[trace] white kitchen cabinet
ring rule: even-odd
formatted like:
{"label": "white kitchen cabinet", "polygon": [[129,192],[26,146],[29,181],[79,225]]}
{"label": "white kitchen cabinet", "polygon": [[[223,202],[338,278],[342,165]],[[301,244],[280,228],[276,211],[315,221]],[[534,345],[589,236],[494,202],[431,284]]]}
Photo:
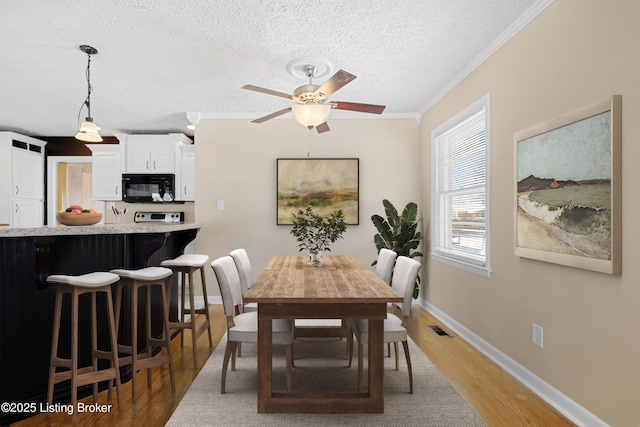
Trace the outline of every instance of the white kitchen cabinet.
{"label": "white kitchen cabinet", "polygon": [[0,132],[0,225],[7,225],[17,227],[37,227],[44,225],[44,149],[47,142],[12,132]]}
{"label": "white kitchen cabinet", "polygon": [[14,227],[18,227],[22,228],[27,227],[33,227],[42,226],[44,222],[44,200],[28,199],[14,199],[12,203],[12,216],[11,225]]}
{"label": "white kitchen cabinet", "polygon": [[182,134],[178,133],[176,134],[150,135],[128,135],[126,139],[125,158],[125,173],[163,173],[176,174],[176,163],[179,159],[180,154],[178,148],[180,145],[192,143],[190,139]]}
{"label": "white kitchen cabinet", "polygon": [[44,180],[43,181],[44,169],[44,157],[42,152],[35,152],[25,149],[13,147],[12,152],[12,163],[13,167],[12,182],[13,197],[17,199],[30,199],[43,200]]}
{"label": "white kitchen cabinet", "polygon": [[86,145],[92,152],[92,199],[109,201],[114,200],[122,200],[122,187],[121,146],[118,144],[88,144]]}
{"label": "white kitchen cabinet", "polygon": [[194,145],[182,145],[180,148],[180,162],[179,173],[176,177],[176,200],[181,201],[195,201],[195,149]]}

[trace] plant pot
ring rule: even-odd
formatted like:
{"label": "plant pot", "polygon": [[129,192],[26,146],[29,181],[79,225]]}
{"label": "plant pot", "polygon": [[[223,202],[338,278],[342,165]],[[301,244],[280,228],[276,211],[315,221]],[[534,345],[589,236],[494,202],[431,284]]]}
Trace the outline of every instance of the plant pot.
{"label": "plant pot", "polygon": [[318,267],[323,265],[322,256],[322,251],[310,251],[309,254],[308,265],[314,267]]}

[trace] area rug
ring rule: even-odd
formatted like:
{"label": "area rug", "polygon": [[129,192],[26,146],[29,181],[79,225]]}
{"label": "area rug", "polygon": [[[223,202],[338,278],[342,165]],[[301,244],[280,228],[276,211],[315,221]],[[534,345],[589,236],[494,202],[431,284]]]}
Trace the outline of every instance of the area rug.
{"label": "area rug", "polygon": [[[210,357],[166,425],[174,427],[183,426],[275,426],[279,427],[324,426],[418,426],[448,427],[485,426],[485,424],[460,396],[417,346],[410,339],[409,343],[414,379],[414,394],[410,394],[406,364],[401,346],[400,370],[396,372],[394,357],[385,357],[384,387],[385,391],[385,414],[257,414],[256,344],[242,344],[242,357],[237,359],[236,371],[228,371],[226,383],[226,394],[220,394],[220,381],[222,361],[226,340],[226,335]],[[333,339],[304,339],[295,341],[294,348],[293,391],[338,391],[357,392],[357,357],[355,353],[352,366],[347,368],[345,340]],[[284,353],[284,347],[274,345],[273,370],[273,391],[286,391]]]}

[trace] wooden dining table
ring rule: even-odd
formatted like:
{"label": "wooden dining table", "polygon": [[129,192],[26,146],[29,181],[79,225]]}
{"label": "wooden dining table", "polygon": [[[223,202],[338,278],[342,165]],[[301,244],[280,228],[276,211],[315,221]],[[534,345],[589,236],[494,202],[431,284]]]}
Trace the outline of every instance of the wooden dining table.
{"label": "wooden dining table", "polygon": [[[387,302],[402,302],[402,297],[365,265],[353,256],[325,256],[321,267],[307,266],[307,256],[273,256],[243,298],[245,303],[258,303],[258,413],[384,413],[384,397],[383,322],[387,314]],[[334,391],[314,393],[293,392],[289,393],[274,393],[272,387],[272,319],[369,319],[368,370],[368,391],[363,393]]]}

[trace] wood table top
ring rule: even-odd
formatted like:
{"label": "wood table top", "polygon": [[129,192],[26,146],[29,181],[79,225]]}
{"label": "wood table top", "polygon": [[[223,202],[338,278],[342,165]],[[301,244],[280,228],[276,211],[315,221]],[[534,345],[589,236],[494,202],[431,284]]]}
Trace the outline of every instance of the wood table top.
{"label": "wood table top", "polygon": [[323,256],[323,266],[317,267],[307,266],[307,256],[273,256],[243,298],[244,302],[267,303],[374,303],[401,302],[403,297],[383,281],[371,270],[353,256]]}

